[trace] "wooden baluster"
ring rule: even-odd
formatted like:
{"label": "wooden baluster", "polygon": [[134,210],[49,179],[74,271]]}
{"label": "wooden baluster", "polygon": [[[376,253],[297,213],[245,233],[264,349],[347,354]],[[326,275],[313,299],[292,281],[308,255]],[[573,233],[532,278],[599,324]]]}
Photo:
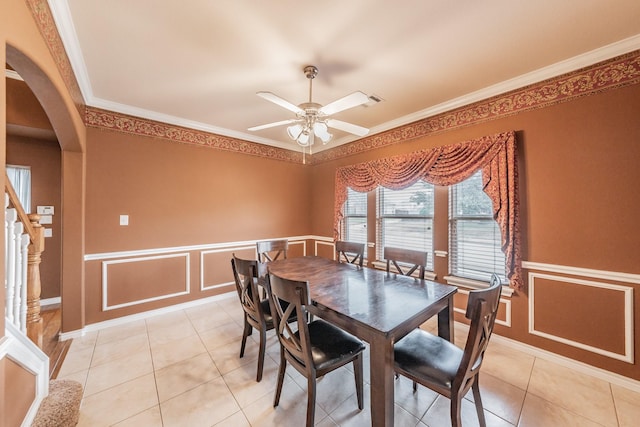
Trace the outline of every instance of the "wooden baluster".
{"label": "wooden baluster", "polygon": [[43,323],[40,314],[40,301],[41,287],[40,270],[41,254],[44,250],[44,229],[39,223],[40,216],[36,214],[30,214],[28,217],[34,232],[32,238],[32,242],[29,246],[28,255],[27,278],[27,314],[26,318],[27,326],[27,336],[41,349],[43,342],[42,333]]}

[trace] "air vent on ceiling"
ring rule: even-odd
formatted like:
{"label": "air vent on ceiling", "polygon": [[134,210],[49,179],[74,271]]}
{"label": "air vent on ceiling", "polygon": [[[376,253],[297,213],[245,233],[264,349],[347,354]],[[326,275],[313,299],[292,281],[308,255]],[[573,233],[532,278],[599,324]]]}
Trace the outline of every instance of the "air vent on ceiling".
{"label": "air vent on ceiling", "polygon": [[368,107],[370,107],[379,103],[383,101],[383,99],[377,95],[373,94],[372,94],[368,96],[369,100],[369,101],[364,104],[363,105],[363,106]]}

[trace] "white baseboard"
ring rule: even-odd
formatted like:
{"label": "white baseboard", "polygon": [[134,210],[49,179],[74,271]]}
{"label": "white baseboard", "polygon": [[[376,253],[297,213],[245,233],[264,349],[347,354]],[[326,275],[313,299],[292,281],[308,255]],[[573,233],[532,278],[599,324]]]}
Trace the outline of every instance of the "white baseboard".
{"label": "white baseboard", "polygon": [[233,298],[237,298],[237,292],[228,292],[219,295],[161,308],[118,318],[91,324],[86,326],[82,329],[68,332],[61,332],[59,338],[61,342],[70,339],[79,338],[90,332],[97,331],[115,326],[122,325],[133,321],[145,319],[156,316],[194,307],[208,303]]}
{"label": "white baseboard", "polygon": [[[566,367],[640,393],[640,381],[635,380],[603,369],[550,352],[494,333],[491,339],[501,344],[522,352]],[[60,334],[60,340],[64,340],[81,337],[88,333],[138,320],[144,319],[217,301],[236,298],[236,292],[229,292],[211,297],[163,308],[105,321],[89,325],[82,329]],[[457,321],[456,325],[468,331],[468,325]]]}
{"label": "white baseboard", "polygon": [[[640,381],[635,380],[607,370],[600,368],[545,350],[493,333],[491,337],[491,340],[514,349],[535,357],[552,362],[585,374],[634,391],[640,393]],[[468,325],[463,323],[456,322],[457,326],[461,326],[468,331]]]}
{"label": "white baseboard", "polygon": [[61,304],[61,297],[52,297],[54,298],[41,299],[40,302],[40,306],[42,307],[50,305],[59,304]]}

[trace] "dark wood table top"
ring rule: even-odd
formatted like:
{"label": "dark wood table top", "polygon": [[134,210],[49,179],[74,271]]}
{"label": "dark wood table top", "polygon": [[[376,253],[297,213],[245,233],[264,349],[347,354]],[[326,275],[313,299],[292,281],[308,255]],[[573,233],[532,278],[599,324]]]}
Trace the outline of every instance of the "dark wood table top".
{"label": "dark wood table top", "polygon": [[351,264],[339,263],[329,259],[311,256],[277,261],[265,265],[269,272],[287,279],[308,282],[312,304],[307,307],[309,312],[333,323],[370,344],[371,421],[373,426],[393,427],[394,423],[394,343],[434,315],[438,315],[438,333],[443,338],[453,341],[453,297],[456,287],[394,274],[389,274],[385,271],[359,267]]}
{"label": "dark wood table top", "polygon": [[392,334],[399,328],[405,326],[411,318],[422,317],[426,308],[447,298],[456,291],[456,287],[425,280],[421,280],[369,268],[360,268],[351,264],[341,263],[321,257],[307,256],[268,263],[269,272],[288,279],[309,282],[311,298],[314,304],[320,308],[324,307],[354,320],[365,326],[385,335]]}

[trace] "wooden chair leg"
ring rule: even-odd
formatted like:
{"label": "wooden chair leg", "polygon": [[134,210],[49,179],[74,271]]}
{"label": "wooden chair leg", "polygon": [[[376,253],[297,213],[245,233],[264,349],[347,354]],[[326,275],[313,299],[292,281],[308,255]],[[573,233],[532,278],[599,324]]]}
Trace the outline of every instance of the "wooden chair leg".
{"label": "wooden chair leg", "polygon": [[284,356],[284,350],[281,345],[280,351],[281,355],[280,365],[279,368],[277,384],[273,407],[277,407],[278,406],[281,393],[285,374],[286,366],[286,360]]}
{"label": "wooden chair leg", "polygon": [[252,334],[252,326],[247,322],[246,318],[246,314],[245,313],[244,327],[242,340],[241,344],[240,355],[239,357],[242,358],[244,354],[247,338],[248,336]]}
{"label": "wooden chair leg", "polygon": [[263,374],[263,370],[265,354],[266,346],[266,331],[263,329],[259,331],[260,335],[259,351],[258,362],[257,374],[256,381],[259,382],[261,381]]}
{"label": "wooden chair leg", "polygon": [[354,375],[355,379],[357,396],[358,403],[358,407],[361,411],[363,408],[363,364],[362,353],[357,356],[357,358],[353,361],[354,369]]}
{"label": "wooden chair leg", "polygon": [[313,427],[314,423],[315,413],[316,391],[316,381],[315,374],[308,376],[308,397],[307,412],[307,416],[306,427]]}
{"label": "wooden chair leg", "polygon": [[486,427],[486,422],[484,414],[482,402],[480,394],[479,382],[479,378],[477,375],[472,386],[472,390],[474,398],[475,405],[478,416],[479,422],[480,427]]}
{"label": "wooden chair leg", "polygon": [[461,416],[462,396],[452,395],[450,400],[451,400],[450,414],[451,418],[451,423],[452,427],[462,427]]}

